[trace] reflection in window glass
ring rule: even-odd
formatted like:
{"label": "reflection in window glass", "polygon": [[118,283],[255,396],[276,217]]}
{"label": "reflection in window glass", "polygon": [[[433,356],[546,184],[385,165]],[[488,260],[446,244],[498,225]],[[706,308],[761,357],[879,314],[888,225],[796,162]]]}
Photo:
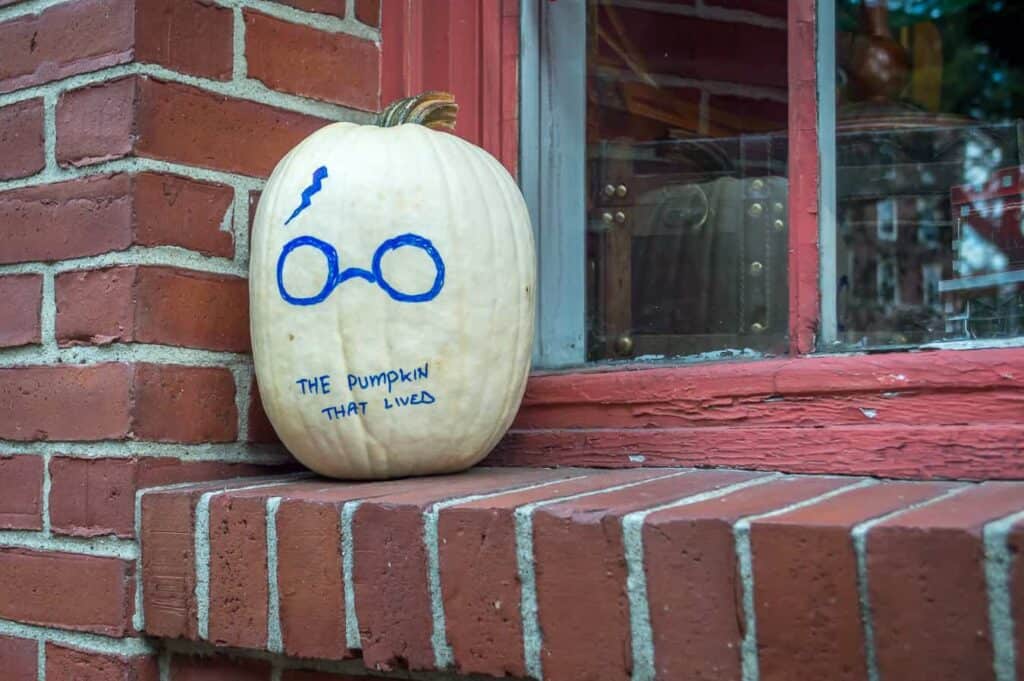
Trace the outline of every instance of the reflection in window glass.
{"label": "reflection in window glass", "polygon": [[994,0],[836,0],[836,9],[836,253],[823,255],[824,285],[834,287],[836,329],[825,335],[834,341],[825,349],[895,346],[945,340],[1024,336],[1024,243],[1021,115],[1024,110],[1024,57],[1021,50],[1020,26],[1024,25],[1024,3]]}
{"label": "reflection in window glass", "polygon": [[[723,350],[785,352],[787,326],[787,79],[786,2],[779,0],[706,0],[698,5],[670,0],[589,0],[587,8],[587,314],[588,360],[684,356]],[[895,212],[885,230],[897,227]]]}

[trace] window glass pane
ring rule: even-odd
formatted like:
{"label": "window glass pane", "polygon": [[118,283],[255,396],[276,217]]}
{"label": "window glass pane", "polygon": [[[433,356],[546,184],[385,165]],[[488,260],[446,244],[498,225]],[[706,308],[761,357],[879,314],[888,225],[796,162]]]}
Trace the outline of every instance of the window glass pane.
{"label": "window glass pane", "polygon": [[720,351],[785,352],[787,330],[787,67],[786,2],[779,0],[704,0],[700,2],[644,0],[590,0],[587,5],[587,353],[589,360],[687,356]]}
{"label": "window glass pane", "polygon": [[1024,57],[1019,29],[1024,23],[1024,3],[1001,0],[836,0],[836,78],[834,83],[836,111],[835,150],[834,166],[836,191],[835,254],[823,254],[825,301],[834,293],[836,328],[825,336],[834,339],[825,349],[896,346],[945,340],[994,338],[1024,335],[1024,238],[1021,208],[1022,116],[1024,109]]}

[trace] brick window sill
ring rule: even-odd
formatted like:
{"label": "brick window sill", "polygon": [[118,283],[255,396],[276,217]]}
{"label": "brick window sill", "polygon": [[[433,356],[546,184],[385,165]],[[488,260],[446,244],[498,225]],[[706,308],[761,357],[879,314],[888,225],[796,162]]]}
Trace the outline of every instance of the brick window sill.
{"label": "brick window sill", "polygon": [[200,647],[220,646],[336,661],[359,657],[369,669],[449,669],[462,673],[570,679],[756,678],[771,679],[867,678],[870,670],[884,678],[993,678],[993,669],[1024,664],[1024,563],[1012,560],[1024,542],[1024,483],[898,482],[846,477],[779,475],[730,470],[636,469],[623,470],[479,468],[462,475],[355,485],[318,479],[233,480],[147,490],[140,495],[142,545],[141,604],[135,625],[151,636],[188,639]]}

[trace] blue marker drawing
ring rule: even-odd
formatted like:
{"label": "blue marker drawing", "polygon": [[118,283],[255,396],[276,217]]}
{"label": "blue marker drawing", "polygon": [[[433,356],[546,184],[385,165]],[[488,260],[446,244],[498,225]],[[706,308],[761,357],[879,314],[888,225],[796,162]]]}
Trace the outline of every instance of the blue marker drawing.
{"label": "blue marker drawing", "polygon": [[[276,270],[278,290],[283,300],[293,305],[307,306],[321,303],[341,284],[350,279],[359,278],[376,284],[394,300],[409,303],[427,302],[436,298],[445,284],[445,264],[430,240],[416,234],[408,233],[384,241],[377,248],[372,258],[371,271],[354,267],[340,270],[338,251],[329,243],[308,235],[296,237],[285,244],[279,257]],[[435,267],[435,279],[427,291],[419,293],[405,293],[393,287],[386,279],[382,271],[382,258],[389,252],[404,247],[419,248],[430,257]],[[315,248],[324,255],[327,266],[327,277],[322,288],[317,294],[308,297],[294,296],[287,291],[283,279],[285,262],[292,251],[304,246]]]}
{"label": "blue marker drawing", "polygon": [[311,184],[302,191],[300,204],[293,212],[284,224],[286,226],[295,218],[311,205],[311,197],[322,189],[322,180],[328,177],[328,172],[326,166],[321,166],[314,171]]}

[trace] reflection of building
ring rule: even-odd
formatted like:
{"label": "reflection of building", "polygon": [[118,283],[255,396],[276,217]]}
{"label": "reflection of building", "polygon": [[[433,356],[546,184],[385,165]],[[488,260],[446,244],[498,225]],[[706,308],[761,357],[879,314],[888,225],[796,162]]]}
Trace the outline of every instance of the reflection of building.
{"label": "reflection of building", "polygon": [[1022,306],[1021,291],[1024,275],[1024,225],[1022,221],[1022,197],[1024,186],[1021,166],[1003,168],[991,174],[984,184],[954,186],[951,191],[951,200],[954,216],[954,258],[951,277],[939,284],[947,305],[949,332],[966,336],[1005,336],[1021,334]]}
{"label": "reflection of building", "polygon": [[840,337],[849,343],[902,344],[965,336],[965,329],[947,324],[946,315],[959,313],[945,307],[939,294],[956,275],[954,268],[959,241],[956,231],[959,216],[954,214],[964,203],[963,184],[976,177],[987,177],[995,170],[988,163],[1017,163],[1022,159],[1016,125],[966,125],[961,121],[936,124],[936,118],[925,114],[912,115],[905,112],[873,120],[859,119],[842,123],[837,139],[837,234],[836,280]]}

